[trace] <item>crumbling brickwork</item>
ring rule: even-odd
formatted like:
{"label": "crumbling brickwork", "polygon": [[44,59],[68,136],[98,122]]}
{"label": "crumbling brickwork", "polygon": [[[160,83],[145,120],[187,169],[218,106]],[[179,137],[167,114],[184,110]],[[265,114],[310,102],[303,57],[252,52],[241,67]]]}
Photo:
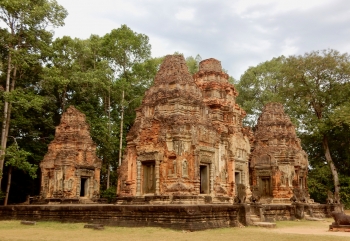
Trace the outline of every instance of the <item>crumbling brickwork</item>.
{"label": "crumbling brickwork", "polygon": [[82,197],[91,198],[99,196],[101,160],[96,155],[96,146],[90,136],[89,127],[86,121],[85,115],[71,105],[62,115],[60,125],[56,127],[55,139],[49,144],[48,151],[40,165],[42,174],[41,181],[41,196],[44,198],[77,198]]}
{"label": "crumbling brickwork", "polygon": [[246,114],[245,112],[235,101],[238,94],[234,86],[228,81],[229,75],[222,71],[221,62],[212,58],[201,61],[199,65],[199,71],[193,76],[196,84],[201,89],[203,96],[203,100],[205,104],[210,110],[210,119],[213,126],[221,137],[218,143],[219,161],[217,167],[216,181],[219,183],[224,176],[227,176],[230,191],[229,195],[237,194],[237,188],[238,184],[244,184],[249,198],[249,170],[248,163],[250,152],[249,135],[252,135],[242,125],[242,120]]}
{"label": "crumbling brickwork", "polygon": [[251,185],[253,189],[258,189],[263,200],[269,199],[273,202],[288,202],[293,195],[293,191],[303,192],[307,197],[307,183],[308,161],[307,154],[303,151],[300,143],[300,139],[296,136],[295,128],[290,119],[285,113],[282,104],[278,103],[268,103],[265,107],[258,121],[254,135],[254,140],[250,166],[251,170]]}
{"label": "crumbling brickwork", "polygon": [[[150,195],[178,195],[182,196],[205,195],[213,197],[213,202],[232,201],[235,194],[236,183],[243,183],[248,187],[248,159],[250,151],[250,146],[246,132],[242,127],[242,119],[246,113],[234,102],[237,93],[233,85],[228,82],[228,75],[222,71],[220,62],[214,59],[205,60],[201,62],[199,72],[192,77],[189,73],[183,55],[167,55],[164,60],[155,78],[154,84],[146,93],[141,106],[137,111],[136,120],[127,137],[127,145],[126,154],[119,170],[118,197],[132,196],[139,197]],[[224,199],[218,197],[228,197]]]}

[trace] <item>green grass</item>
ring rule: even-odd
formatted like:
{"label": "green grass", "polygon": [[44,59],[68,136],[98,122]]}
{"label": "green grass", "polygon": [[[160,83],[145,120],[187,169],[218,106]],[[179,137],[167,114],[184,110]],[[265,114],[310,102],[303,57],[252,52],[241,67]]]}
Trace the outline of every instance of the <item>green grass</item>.
{"label": "green grass", "polygon": [[[322,222],[302,221],[289,221],[277,222],[277,229],[270,229],[255,227],[231,228],[226,228],[192,232],[178,231],[159,228],[148,228],[150,227],[138,228],[108,227],[103,230],[84,229],[82,223],[37,222],[37,225],[33,226],[21,225],[19,221],[0,221],[0,241],[29,241],[33,240],[38,241],[78,241],[82,240],[87,241],[97,240],[102,241],[121,240],[132,241],[136,240],[155,241],[160,241],[164,240],[171,241],[210,241],[218,240],[223,241],[252,241],[256,240],[263,241],[279,240],[292,241],[298,240],[317,241],[330,241],[334,240],[341,241],[350,240],[350,233],[342,233],[343,236],[338,236],[340,233],[327,232],[331,219]],[[312,234],[298,234],[294,232],[302,233],[309,232],[315,232]]]}

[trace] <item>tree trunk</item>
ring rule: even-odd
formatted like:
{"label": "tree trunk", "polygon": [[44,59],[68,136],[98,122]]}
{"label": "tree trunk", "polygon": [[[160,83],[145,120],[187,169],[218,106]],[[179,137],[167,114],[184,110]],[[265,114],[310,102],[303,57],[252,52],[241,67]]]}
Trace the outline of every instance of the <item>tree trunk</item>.
{"label": "tree trunk", "polygon": [[13,166],[9,166],[8,175],[8,179],[6,191],[4,203],[4,206],[7,206],[9,194],[11,183],[12,167]]}
{"label": "tree trunk", "polygon": [[[9,102],[7,114],[6,127],[5,133],[6,139],[8,139],[8,135],[10,124],[11,116],[12,104],[13,103]],[[14,66],[13,77],[11,83],[10,92],[12,92],[14,90],[15,86],[16,79],[17,75],[17,68],[18,67]]]}
{"label": "tree trunk", "polygon": [[110,185],[110,166],[111,165],[107,164],[107,178],[106,189],[109,189]]}
{"label": "tree trunk", "polygon": [[[107,111],[108,115],[108,141],[110,141],[111,130],[111,126],[110,119],[111,119],[110,112],[110,87],[109,85],[108,94],[108,107]],[[110,185],[110,161],[108,157],[107,162],[107,180],[106,189],[109,189]]]}
{"label": "tree trunk", "polygon": [[122,149],[123,133],[123,126],[124,110],[124,105],[123,107],[124,101],[124,90],[122,93],[122,104],[121,115],[120,132],[120,141],[119,154],[119,158],[118,167],[122,166],[121,165],[122,153]]}
{"label": "tree trunk", "polygon": [[[11,182],[12,175],[12,166],[10,166],[9,169],[8,177],[8,181],[6,190],[4,206],[6,207],[9,194]],[[7,140],[10,125],[11,115],[12,103],[9,103],[8,110],[8,112],[6,122],[7,123],[5,133],[6,138]],[[10,92],[14,90],[15,86],[17,70],[16,65],[14,68],[12,81],[11,83],[11,87]]]}
{"label": "tree trunk", "polygon": [[[0,151],[0,189],[1,191],[1,186],[3,171],[4,161],[5,157],[5,153],[7,141],[6,129],[8,129],[7,125],[9,124],[7,123],[8,115],[9,102],[5,99],[4,105],[3,116],[3,120],[1,136],[1,141],[0,146],[1,144]],[[5,91],[6,93],[10,92],[10,81],[12,60],[11,51],[10,49],[8,56],[8,64],[6,80],[6,87]]]}
{"label": "tree trunk", "polygon": [[331,172],[333,177],[334,185],[334,199],[336,203],[340,203],[340,196],[339,191],[340,193],[340,187],[338,173],[331,156],[330,153],[327,136],[326,138],[325,134],[323,137],[323,146],[327,162],[330,166]]}
{"label": "tree trunk", "polygon": [[62,95],[61,103],[62,113],[63,113],[65,109],[66,99],[67,92],[66,89],[67,91],[67,86],[65,86],[64,89],[64,91]]}

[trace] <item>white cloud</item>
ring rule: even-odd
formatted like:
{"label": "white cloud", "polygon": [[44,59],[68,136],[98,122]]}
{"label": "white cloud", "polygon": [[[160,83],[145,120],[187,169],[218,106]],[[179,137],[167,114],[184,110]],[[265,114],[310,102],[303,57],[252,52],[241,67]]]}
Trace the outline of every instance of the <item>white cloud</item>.
{"label": "white cloud", "polygon": [[181,20],[190,21],[194,19],[195,15],[195,9],[191,8],[187,9],[180,9],[175,15],[176,19]]}
{"label": "white cloud", "polygon": [[[302,11],[310,9],[317,7],[320,7],[335,1],[330,0],[262,0],[239,0],[231,2],[231,7],[234,12],[239,15],[248,16],[252,16],[250,17],[279,13],[294,10],[302,10]],[[260,9],[258,8],[265,10],[261,11],[250,12],[251,8]]]}
{"label": "white cloud", "polygon": [[152,48],[152,53],[154,57],[157,57],[165,55],[165,53],[171,54],[182,49],[180,48],[182,47],[174,45],[166,39],[155,36],[150,35],[149,37]]}
{"label": "white cloud", "polygon": [[297,53],[298,53],[299,48],[298,50],[297,44],[298,38],[286,38],[283,42],[281,54],[286,56],[293,55]]}
{"label": "white cloud", "polygon": [[300,54],[329,47],[343,52],[350,52],[348,41],[350,37],[350,1],[346,0],[230,0],[170,0],[166,1],[156,0],[101,0],[97,1],[87,0],[58,0],[69,12],[65,27],[56,30],[56,36],[69,35],[73,37],[87,38],[92,34],[104,35],[124,23],[136,32],[148,35],[152,46],[152,55],[156,57],[171,54],[176,51],[183,52],[186,56],[199,54],[204,58],[217,58],[228,72],[237,79],[248,67],[281,55]]}

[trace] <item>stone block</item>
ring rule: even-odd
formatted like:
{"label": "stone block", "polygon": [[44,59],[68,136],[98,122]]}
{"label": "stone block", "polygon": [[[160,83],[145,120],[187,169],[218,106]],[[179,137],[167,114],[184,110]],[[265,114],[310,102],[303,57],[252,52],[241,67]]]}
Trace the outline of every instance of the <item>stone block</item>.
{"label": "stone block", "polygon": [[34,221],[27,221],[23,220],[22,222],[21,220],[21,224],[26,225],[36,225],[36,222]]}

